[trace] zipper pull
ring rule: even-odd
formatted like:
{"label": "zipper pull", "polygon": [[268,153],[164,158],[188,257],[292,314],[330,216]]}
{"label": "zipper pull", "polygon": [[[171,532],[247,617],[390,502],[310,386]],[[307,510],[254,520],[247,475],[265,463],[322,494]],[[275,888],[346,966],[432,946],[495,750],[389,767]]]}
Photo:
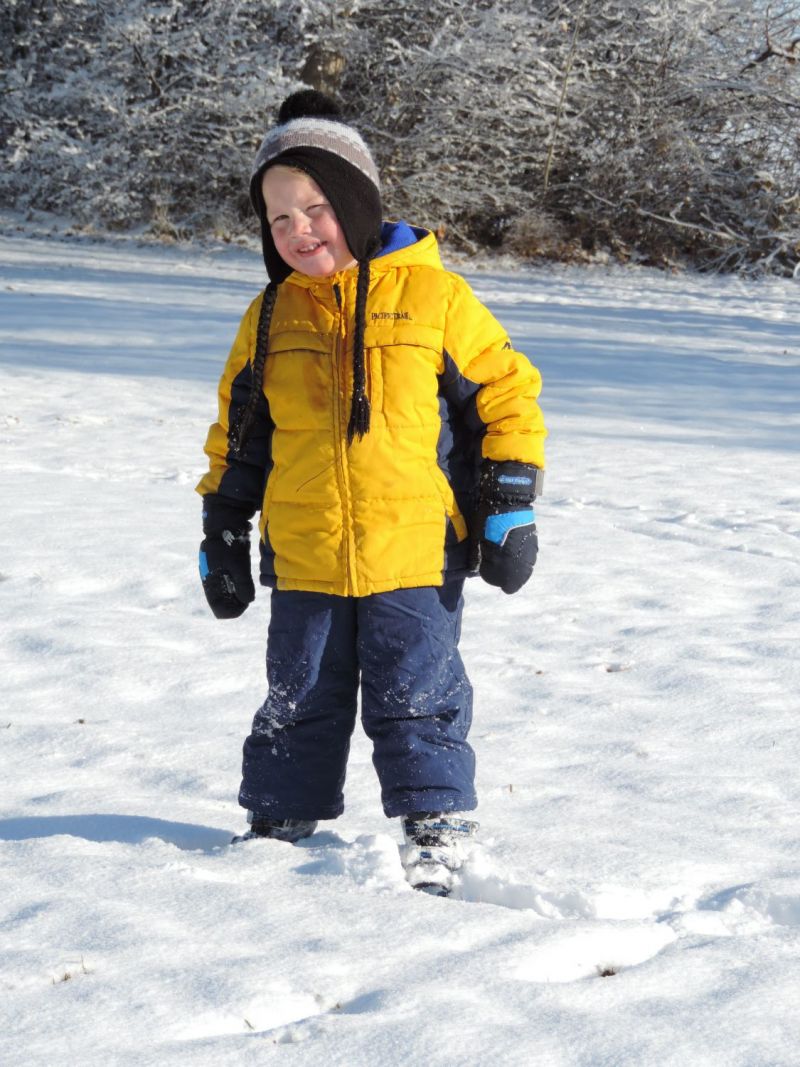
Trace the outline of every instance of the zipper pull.
{"label": "zipper pull", "polygon": [[337,305],[340,312],[342,308],[342,297],[340,285],[338,282],[333,284],[333,290]]}

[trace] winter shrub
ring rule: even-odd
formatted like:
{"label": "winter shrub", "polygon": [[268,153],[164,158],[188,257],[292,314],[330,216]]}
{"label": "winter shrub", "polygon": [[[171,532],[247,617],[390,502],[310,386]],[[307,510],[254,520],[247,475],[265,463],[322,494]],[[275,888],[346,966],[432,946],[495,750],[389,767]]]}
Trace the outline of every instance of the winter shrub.
{"label": "winter shrub", "polygon": [[0,11],[0,59],[5,73],[0,103],[1,201],[17,211],[50,210],[94,229],[139,229],[168,238],[210,233],[227,236],[256,232],[245,192],[253,153],[285,93],[306,84],[336,93],[370,141],[381,166],[388,213],[428,225],[465,251],[496,248],[526,257],[568,258],[599,252],[661,264],[688,263],[706,269],[791,273],[800,258],[800,63],[800,0],[778,6],[729,0],[411,0],[388,6],[381,0],[168,0],[162,4],[142,0],[7,0]]}

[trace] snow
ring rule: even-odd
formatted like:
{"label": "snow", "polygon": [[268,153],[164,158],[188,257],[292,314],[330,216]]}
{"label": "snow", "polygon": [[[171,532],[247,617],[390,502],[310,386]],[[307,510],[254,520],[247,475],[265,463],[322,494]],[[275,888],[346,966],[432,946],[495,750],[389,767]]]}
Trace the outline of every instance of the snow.
{"label": "snow", "polygon": [[477,582],[469,583],[462,650],[475,687],[480,833],[454,900],[413,893],[401,876],[398,827],[384,819],[365,737],[354,739],[343,817],[296,847],[277,842],[228,847],[244,822],[236,805],[241,743],[263,694],[266,594],[238,621],[216,622],[206,608],[196,571],[202,443],[215,409],[215,384],[239,318],[263,279],[258,257],[241,251],[161,250],[8,237],[0,239],[1,701],[0,734],[6,771],[0,783],[0,1061],[32,1067],[66,1060],[91,1067],[298,1064],[542,1065],[546,1067],[787,1067],[800,1063],[799,611],[800,288],[790,281],[747,282],[620,269],[474,273],[470,280],[545,375],[543,403],[551,430],[546,492],[537,509],[543,549],[533,582],[512,599]]}

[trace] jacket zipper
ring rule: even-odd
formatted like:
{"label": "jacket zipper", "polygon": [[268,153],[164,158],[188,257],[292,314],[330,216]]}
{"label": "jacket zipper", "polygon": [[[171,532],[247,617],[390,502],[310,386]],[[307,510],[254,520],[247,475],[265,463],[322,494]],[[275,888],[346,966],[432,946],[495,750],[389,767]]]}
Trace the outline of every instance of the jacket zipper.
{"label": "jacket zipper", "polygon": [[343,511],[343,530],[345,539],[344,552],[344,560],[346,580],[346,594],[358,596],[355,562],[355,549],[350,498],[350,490],[345,450],[347,418],[346,405],[346,388],[347,378],[344,358],[346,347],[343,342],[345,338],[345,322],[341,285],[334,281],[333,290],[339,314],[333,368],[334,402],[333,408],[334,420],[334,446],[337,458],[337,474]]}

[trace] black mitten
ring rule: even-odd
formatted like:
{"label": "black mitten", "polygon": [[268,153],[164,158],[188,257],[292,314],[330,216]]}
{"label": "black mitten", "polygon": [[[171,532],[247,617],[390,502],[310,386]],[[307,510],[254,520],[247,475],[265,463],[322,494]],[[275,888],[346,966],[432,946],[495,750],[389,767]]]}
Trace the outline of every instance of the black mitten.
{"label": "black mitten", "polygon": [[537,558],[538,542],[533,505],[536,495],[540,493],[544,473],[533,465],[511,461],[484,460],[482,465],[476,531],[478,545],[479,573],[488,584],[499,587],[508,594],[518,591],[531,576]]}
{"label": "black mitten", "polygon": [[250,558],[250,514],[218,497],[211,495],[204,497],[203,528],[206,535],[200,546],[199,564],[204,593],[214,615],[221,619],[235,618],[241,615],[255,598],[255,589],[252,577]]}

